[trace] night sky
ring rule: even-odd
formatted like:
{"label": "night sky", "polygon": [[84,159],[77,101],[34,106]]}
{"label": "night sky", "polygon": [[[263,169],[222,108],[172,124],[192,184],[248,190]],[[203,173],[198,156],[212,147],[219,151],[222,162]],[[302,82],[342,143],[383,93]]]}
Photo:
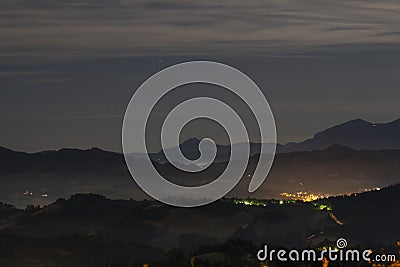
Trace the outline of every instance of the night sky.
{"label": "night sky", "polygon": [[67,147],[89,148],[96,147],[120,152],[122,119],[126,106],[135,90],[143,81],[156,72],[172,64],[193,60],[211,60],[228,64],[246,73],[258,84],[268,99],[275,115],[279,143],[302,140],[325,128],[357,117],[373,122],[387,122],[400,118],[399,102],[400,92],[400,1],[315,1],[311,0],[275,1],[177,1],[106,1],[102,0],[76,1],[55,1],[1,0],[0,8],[0,146],[23,151],[37,151]]}

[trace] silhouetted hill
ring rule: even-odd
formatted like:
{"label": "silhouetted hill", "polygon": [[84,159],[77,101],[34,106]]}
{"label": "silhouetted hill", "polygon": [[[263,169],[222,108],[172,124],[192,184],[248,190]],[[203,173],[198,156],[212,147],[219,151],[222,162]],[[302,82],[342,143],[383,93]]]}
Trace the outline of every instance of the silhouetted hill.
{"label": "silhouetted hill", "polygon": [[[298,151],[306,151],[321,150],[333,145],[337,144],[359,150],[366,149],[377,150],[400,149],[400,119],[387,123],[371,123],[361,119],[355,119],[329,128],[317,133],[311,138],[298,143],[292,142],[283,145],[277,144],[277,153],[284,153]],[[188,158],[195,159],[199,157],[198,145],[200,140],[193,138],[187,140],[180,145],[182,151]],[[219,153],[216,160],[220,162],[229,159],[230,151],[230,146],[224,145],[217,145]],[[150,155],[156,161],[164,163],[166,159],[162,151]],[[251,155],[259,154],[260,149],[260,143],[250,143]],[[233,144],[237,146],[243,146],[243,144]],[[264,144],[268,146],[272,146],[272,144]]]}
{"label": "silhouetted hill", "polygon": [[[3,149],[0,153],[0,201],[24,207],[28,204],[45,205],[53,202],[59,198],[66,198],[73,194],[80,193],[94,193],[104,195],[111,198],[140,199],[148,198],[135,183],[127,170],[123,155],[98,149],[81,150],[77,149],[64,149],[57,151],[49,151],[31,154]],[[274,164],[268,178],[261,188],[250,196],[261,198],[276,198],[283,192],[290,192],[309,191],[315,193],[332,195],[355,192],[376,187],[383,187],[400,181],[400,150],[384,150],[380,151],[366,150],[357,150],[339,145],[334,145],[322,150],[285,153],[277,154]],[[226,162],[217,162],[204,171],[189,175],[177,169],[170,164],[162,164],[155,162],[155,167],[167,178],[182,185],[201,185],[214,179],[225,170]],[[229,196],[249,197],[247,189],[253,171],[256,165],[258,155],[254,155],[250,160],[249,166],[245,176]]]}
{"label": "silhouetted hill", "polygon": [[[172,207],[153,201],[111,200],[99,195],[76,195],[67,200],[60,200],[46,207],[33,211],[25,211],[25,216],[20,216],[0,227],[0,235],[19,235],[33,238],[54,239],[64,236],[78,235],[103,239],[140,243],[166,249],[176,246],[191,250],[201,245],[214,244],[237,238],[251,240],[258,245],[263,244],[293,246],[309,246],[308,236],[315,234],[313,242],[317,243],[326,239],[334,241],[340,237],[345,237],[352,244],[394,244],[398,237],[398,222],[400,215],[396,199],[400,192],[400,184],[383,189],[350,196],[343,196],[319,200],[312,203],[296,203],[267,200],[247,200],[247,205],[237,203],[232,199],[221,200],[210,205],[189,209]],[[345,224],[339,225],[329,215],[333,214]]]}
{"label": "silhouetted hill", "polygon": [[64,169],[70,167],[76,170],[78,169],[83,171],[95,167],[100,170],[104,168],[108,169],[110,166],[115,165],[116,162],[120,162],[123,158],[122,154],[102,150],[97,148],[87,149],[89,150],[73,149],[67,149],[67,148],[56,151],[48,151],[33,153],[16,152],[8,149],[2,148],[0,151],[0,172],[16,172],[38,170],[46,170],[48,171]]}
{"label": "silhouetted hill", "polygon": [[316,134],[311,138],[299,143],[289,143],[279,148],[279,152],[304,151],[310,151],[318,149],[323,149],[334,144],[338,144],[350,147],[356,149],[370,149],[375,150],[396,149],[400,149],[400,119],[387,123],[371,123],[360,119],[356,119],[330,128]]}

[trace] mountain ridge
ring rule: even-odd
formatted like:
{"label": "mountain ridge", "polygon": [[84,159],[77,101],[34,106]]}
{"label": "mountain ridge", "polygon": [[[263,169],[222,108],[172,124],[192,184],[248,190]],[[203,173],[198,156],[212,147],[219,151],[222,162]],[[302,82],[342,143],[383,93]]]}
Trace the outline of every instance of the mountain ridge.
{"label": "mountain ridge", "polygon": [[372,123],[362,119],[355,119],[333,126],[318,132],[312,137],[300,142],[290,142],[280,146],[279,152],[304,151],[310,151],[325,148],[332,145],[337,144],[343,145],[358,150],[366,149],[379,150],[396,149],[400,148],[400,118],[386,123]]}
{"label": "mountain ridge", "polygon": [[[358,118],[327,128],[316,133],[311,137],[300,142],[289,142],[285,144],[276,144],[276,153],[285,153],[295,151],[311,151],[324,149],[336,144],[346,146],[358,150],[368,149],[377,150],[400,149],[400,118],[386,123],[374,123]],[[0,153],[13,152],[18,152],[27,154],[31,154],[78,151],[93,152],[104,152],[120,154],[120,152],[109,151],[95,147],[87,149],[71,148],[62,148],[58,150],[50,150],[31,153],[16,151],[0,146]],[[195,158],[199,157],[198,145],[201,140],[194,138],[189,138],[181,143],[180,147],[184,154],[191,158]],[[226,156],[220,160],[225,160],[229,155],[230,145],[217,144],[218,149]],[[166,160],[162,150],[155,153],[149,153],[149,156],[154,160],[161,157],[164,163]],[[252,155],[256,154],[259,150],[260,143],[252,142],[250,144]],[[144,155],[142,153],[132,153],[138,156]],[[237,143],[236,145],[240,146],[243,143]],[[267,145],[274,145],[272,144],[264,144]]]}

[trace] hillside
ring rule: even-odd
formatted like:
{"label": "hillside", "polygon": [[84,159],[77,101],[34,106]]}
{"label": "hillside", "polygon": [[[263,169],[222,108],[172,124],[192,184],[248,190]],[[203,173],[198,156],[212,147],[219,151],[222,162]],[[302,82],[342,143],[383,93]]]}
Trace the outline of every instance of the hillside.
{"label": "hillside", "polygon": [[324,149],[332,145],[338,144],[360,150],[365,149],[377,150],[398,149],[400,148],[400,119],[387,123],[373,123],[360,119],[355,119],[332,127],[317,133],[311,138],[299,143],[289,143],[278,148],[280,152],[305,151],[310,151],[320,149]]}
{"label": "hillside", "polygon": [[[87,267],[104,266],[141,266],[145,261],[153,266],[162,266],[156,262],[165,260],[165,251],[169,251],[166,257],[178,257],[180,250],[171,250],[172,246],[190,254],[205,251],[224,251],[236,255],[242,260],[245,254],[252,253],[263,244],[275,247],[318,247],[322,244],[334,244],[339,237],[345,237],[351,247],[358,246],[376,249],[383,247],[393,247],[400,235],[398,225],[400,214],[396,197],[400,194],[400,184],[383,189],[349,196],[334,197],[309,203],[287,201],[244,199],[224,199],[207,206],[189,209],[171,207],[154,201],[111,200],[99,195],[75,195],[66,200],[61,199],[45,208],[21,211],[19,216],[6,217],[8,223],[0,225],[0,264],[6,266],[52,266],[55,262],[59,266],[83,266]],[[332,217],[333,214],[343,225],[338,224]],[[248,247],[248,252],[242,252],[243,246]],[[315,236],[312,240],[307,239],[311,234]]]}
{"label": "hillside", "polygon": [[[97,149],[84,150],[72,149],[64,149],[57,151],[51,151],[31,154],[6,150],[0,151],[0,201],[24,208],[27,204],[46,205],[55,201],[59,198],[67,198],[71,195],[78,193],[91,193],[100,194],[114,199],[119,198],[128,199],[133,198],[138,200],[148,198],[134,182],[127,169],[122,155]],[[251,175],[257,161],[257,155],[252,157],[246,174],[237,187],[231,192],[230,196],[268,198],[278,198],[282,192],[293,193],[303,191],[324,195],[333,195],[357,192],[377,187],[383,187],[400,181],[400,150],[384,150],[380,151],[364,150],[356,150],[339,145],[335,145],[323,150],[283,153],[277,155],[271,171],[267,179],[259,190],[249,196],[247,190]],[[171,165],[155,163],[156,168],[170,180],[185,185],[198,185],[206,183],[214,179],[224,170],[226,163],[220,162],[214,164],[206,170],[190,175],[175,168]]]}
{"label": "hillside", "polygon": [[[249,201],[250,205],[243,205],[228,199],[222,200],[210,205],[193,209],[175,208],[153,201],[111,200],[99,195],[76,195],[67,200],[60,200],[48,206],[16,218],[13,223],[1,228],[0,234],[15,234],[32,237],[53,238],[77,234],[85,236],[96,236],[114,240],[138,241],[163,248],[175,246],[184,246],[189,249],[205,243],[218,243],[230,238],[252,239],[256,244],[266,242],[283,245],[307,245],[306,239],[310,234],[323,232],[319,238],[334,238],[343,235],[355,242],[393,242],[398,236],[398,221],[400,214],[395,200],[400,192],[400,184],[386,189],[349,196],[329,198],[312,203],[292,202],[283,202],[268,200]],[[343,226],[337,225],[329,216],[331,211],[344,222]],[[378,232],[374,230],[383,219],[384,223]],[[321,203],[330,208],[320,210]],[[361,223],[363,228],[358,228]]]}

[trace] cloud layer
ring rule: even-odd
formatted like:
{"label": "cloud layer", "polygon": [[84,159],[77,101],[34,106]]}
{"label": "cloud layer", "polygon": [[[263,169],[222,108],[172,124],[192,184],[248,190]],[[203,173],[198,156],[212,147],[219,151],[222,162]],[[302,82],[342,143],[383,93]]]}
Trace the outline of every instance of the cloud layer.
{"label": "cloud layer", "polygon": [[50,61],[87,58],[150,55],[158,54],[163,55],[248,53],[268,53],[296,51],[305,47],[318,47],[348,44],[376,44],[387,43],[396,44],[400,42],[400,2],[395,0],[373,1],[369,0],[353,1],[344,0],[332,1],[303,0],[249,1],[184,1],[180,0],[164,1],[139,0],[135,1],[107,1],[103,0],[71,1],[62,0],[58,1],[2,0],[0,4],[0,58],[3,62]]}

